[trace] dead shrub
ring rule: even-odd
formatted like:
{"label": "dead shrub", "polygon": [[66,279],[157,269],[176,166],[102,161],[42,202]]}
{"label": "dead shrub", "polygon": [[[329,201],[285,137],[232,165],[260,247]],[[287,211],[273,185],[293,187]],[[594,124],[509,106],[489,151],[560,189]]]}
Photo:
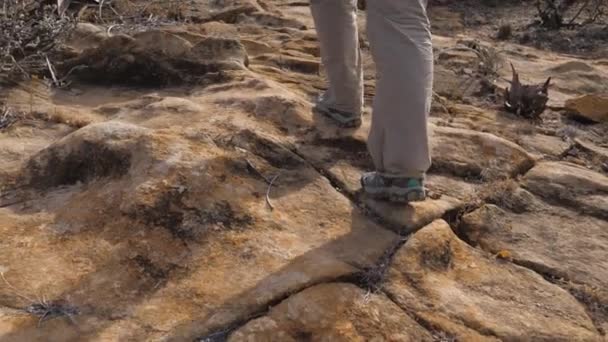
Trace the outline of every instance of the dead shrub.
{"label": "dead shrub", "polygon": [[58,53],[61,39],[69,34],[74,27],[74,22],[69,16],[58,16],[56,5],[47,5],[42,1],[27,1],[5,0],[0,8],[0,83],[13,83],[25,78],[29,78],[33,74],[45,74],[49,67],[46,61],[47,56],[52,60],[52,56]]}
{"label": "dead shrub", "polygon": [[[608,0],[537,0],[536,5],[538,14],[542,26],[551,29],[558,29],[565,27],[581,26],[595,22],[605,16],[608,11]],[[568,19],[567,17],[570,12],[571,14]],[[581,17],[586,19],[581,21]]]}
{"label": "dead shrub", "polygon": [[511,24],[504,24],[500,26],[497,33],[497,39],[502,40],[506,40],[511,38],[512,36],[513,30]]}

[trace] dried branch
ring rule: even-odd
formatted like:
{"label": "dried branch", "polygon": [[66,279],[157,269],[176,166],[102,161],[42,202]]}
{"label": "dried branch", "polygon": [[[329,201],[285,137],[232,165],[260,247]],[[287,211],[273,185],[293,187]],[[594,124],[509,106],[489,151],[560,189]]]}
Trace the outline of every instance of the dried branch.
{"label": "dried branch", "polygon": [[59,81],[56,76],[56,74],[52,65],[49,59],[48,60],[48,56],[45,56],[45,59],[51,76],[52,80],[54,86],[59,86]]}
{"label": "dried branch", "polygon": [[250,160],[246,159],[245,159],[247,166],[248,170],[255,173],[257,175],[261,178],[268,184],[270,184],[270,180],[265,176],[264,176],[262,172],[258,170],[255,166]]}
{"label": "dried branch", "polygon": [[[571,27],[575,25],[586,25],[595,21],[604,15],[608,2],[607,0],[585,0],[575,13],[569,20],[565,20],[566,13],[579,1],[575,0],[537,0],[536,3],[537,11],[543,26],[552,29],[559,29],[563,27]],[[582,23],[576,24],[576,22],[584,12],[588,12],[589,19],[586,20]],[[590,5],[595,2],[593,9],[589,10]]]}
{"label": "dried branch", "polygon": [[16,82],[33,74],[45,73],[49,70],[46,56],[51,56],[57,52],[62,37],[68,34],[74,26],[74,21],[67,16],[60,16],[56,11],[57,5],[45,5],[43,1],[29,1],[3,0],[3,17],[0,21],[0,81]]}
{"label": "dried branch", "polygon": [[2,272],[0,272],[0,276],[8,288],[12,290],[15,295],[32,303],[24,309],[22,310],[39,318],[37,326],[40,327],[42,322],[48,319],[58,317],[67,317],[72,324],[76,325],[76,323],[72,317],[79,314],[79,310],[75,307],[61,301],[48,301],[44,295],[42,297],[35,300],[20,293],[13,285],[9,283]]}
{"label": "dried branch", "polygon": [[57,0],[57,6],[58,14],[60,15],[64,14],[67,9],[68,8],[71,1],[72,0]]}
{"label": "dried branch", "polygon": [[0,131],[8,128],[13,125],[13,124],[19,120],[19,116],[12,110],[9,107],[5,106],[1,106],[0,109]]}
{"label": "dried branch", "polygon": [[7,287],[12,290],[14,294],[21,298],[26,300],[30,302],[34,302],[34,300],[29,297],[22,294],[10,283],[8,281],[5,277],[3,272],[0,272],[0,276],[4,282]]}
{"label": "dried branch", "polygon": [[590,17],[582,24],[585,25],[590,24],[595,22],[606,15],[606,11],[608,11],[608,0],[595,0],[595,6],[591,13]]}
{"label": "dried branch", "polygon": [[569,22],[568,24],[569,26],[573,24],[583,12],[591,2],[591,0],[587,0],[579,9]]}
{"label": "dried branch", "polygon": [[274,206],[271,204],[270,197],[269,198],[271,190],[274,183],[280,175],[280,173],[278,173],[278,174],[274,176],[272,180],[271,180],[266,193],[266,202],[269,207],[271,211],[274,210]]}
{"label": "dried branch", "polygon": [[99,2],[99,19],[102,23],[103,21],[103,7],[105,0],[101,0],[97,2]]}

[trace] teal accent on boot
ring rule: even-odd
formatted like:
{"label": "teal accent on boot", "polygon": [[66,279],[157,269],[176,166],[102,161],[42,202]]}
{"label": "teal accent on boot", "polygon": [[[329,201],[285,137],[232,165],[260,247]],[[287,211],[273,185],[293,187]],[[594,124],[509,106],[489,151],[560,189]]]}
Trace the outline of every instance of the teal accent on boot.
{"label": "teal accent on boot", "polygon": [[361,185],[364,192],[373,198],[381,200],[387,200],[392,202],[403,203],[423,201],[427,198],[424,185],[424,178],[390,177],[384,176],[376,171],[364,174],[361,178]]}

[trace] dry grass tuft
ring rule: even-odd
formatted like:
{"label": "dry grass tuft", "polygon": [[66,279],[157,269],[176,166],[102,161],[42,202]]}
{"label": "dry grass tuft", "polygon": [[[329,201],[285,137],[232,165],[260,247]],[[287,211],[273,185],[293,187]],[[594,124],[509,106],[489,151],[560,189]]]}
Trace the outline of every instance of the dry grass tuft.
{"label": "dry grass tuft", "polygon": [[15,111],[11,108],[5,105],[0,105],[0,131],[7,129],[20,119],[21,115]]}
{"label": "dry grass tuft", "polygon": [[79,310],[75,307],[63,301],[47,301],[47,299],[43,297],[38,299],[33,299],[20,293],[13,285],[9,283],[2,272],[0,272],[0,277],[4,282],[5,286],[14,292],[15,295],[30,302],[31,304],[24,308],[23,311],[39,318],[38,323],[39,327],[45,320],[62,317],[65,317],[69,319],[71,323],[76,324],[72,316],[79,315]]}

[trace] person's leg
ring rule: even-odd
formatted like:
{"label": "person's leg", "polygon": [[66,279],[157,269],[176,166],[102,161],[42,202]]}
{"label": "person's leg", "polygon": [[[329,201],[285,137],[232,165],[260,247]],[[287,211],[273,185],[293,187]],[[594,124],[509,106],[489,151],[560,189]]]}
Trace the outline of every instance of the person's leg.
{"label": "person's leg", "polygon": [[368,141],[369,147],[377,172],[364,175],[362,182],[364,190],[370,194],[414,200],[424,199],[423,182],[424,176],[431,164],[427,121],[432,97],[433,69],[433,54],[429,21],[426,12],[426,0],[374,0],[367,4],[368,35],[373,57],[377,66],[378,74],[373,110],[372,127]]}
{"label": "person's leg", "polygon": [[311,10],[319,39],[322,61],[328,77],[329,83],[327,92],[319,99],[318,108],[340,123],[346,125],[360,124],[360,118],[363,106],[363,76],[357,24],[357,0],[311,0]]}

